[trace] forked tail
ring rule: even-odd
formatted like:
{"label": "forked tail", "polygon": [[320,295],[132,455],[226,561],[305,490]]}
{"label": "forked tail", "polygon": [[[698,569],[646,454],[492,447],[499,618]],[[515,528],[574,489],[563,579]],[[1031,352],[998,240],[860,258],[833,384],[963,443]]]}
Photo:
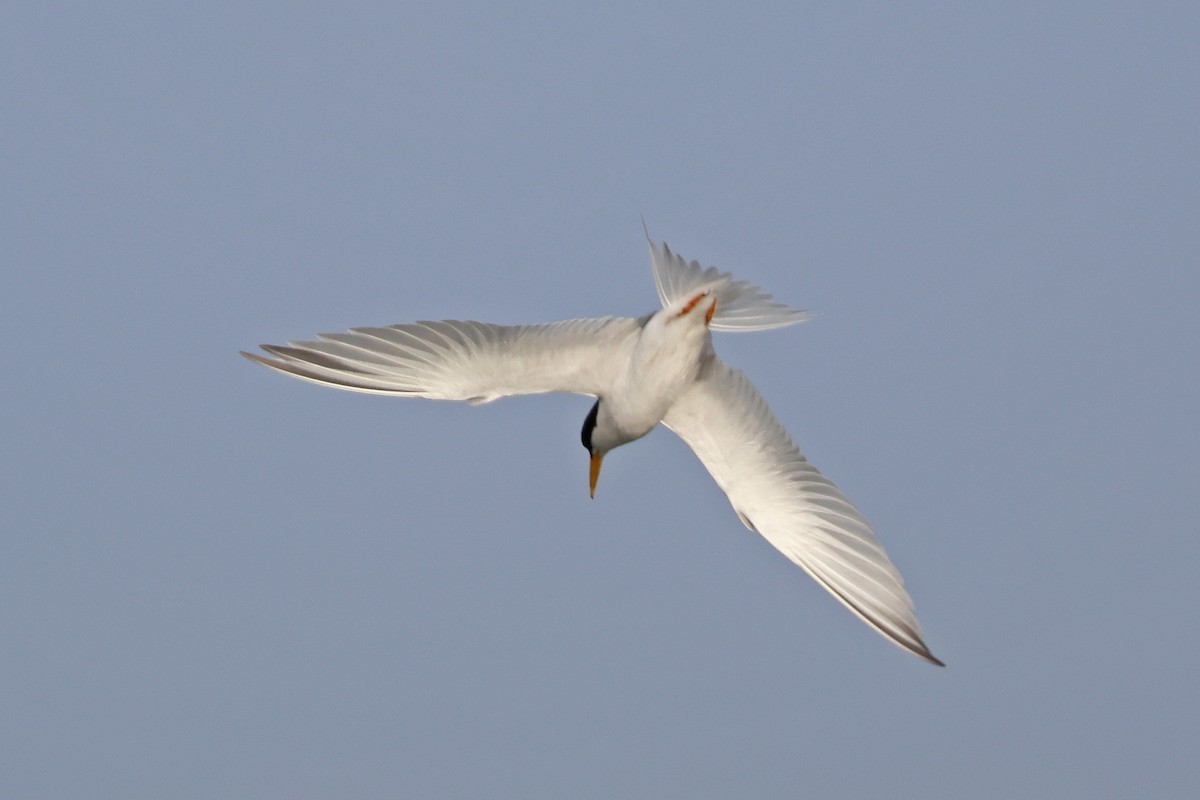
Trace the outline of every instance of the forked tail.
{"label": "forked tail", "polygon": [[665,242],[660,246],[651,240],[647,231],[646,236],[652,258],[652,267],[657,290],[664,308],[700,287],[716,283],[716,310],[709,326],[715,330],[733,332],[758,331],[784,327],[806,321],[810,317],[804,310],[794,309],[772,300],[772,296],[748,281],[734,279],[730,273],[722,273],[715,267],[702,268],[697,261],[686,262],[681,256],[671,251]]}

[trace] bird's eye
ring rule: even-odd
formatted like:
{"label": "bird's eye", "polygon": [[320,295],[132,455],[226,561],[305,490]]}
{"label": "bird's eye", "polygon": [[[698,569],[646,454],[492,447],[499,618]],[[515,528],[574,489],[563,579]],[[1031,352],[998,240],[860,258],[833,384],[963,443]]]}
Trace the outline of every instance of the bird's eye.
{"label": "bird's eye", "polygon": [[596,426],[599,400],[597,400],[586,417],[581,430],[581,439],[583,446],[587,449],[589,453],[592,451],[592,434]]}

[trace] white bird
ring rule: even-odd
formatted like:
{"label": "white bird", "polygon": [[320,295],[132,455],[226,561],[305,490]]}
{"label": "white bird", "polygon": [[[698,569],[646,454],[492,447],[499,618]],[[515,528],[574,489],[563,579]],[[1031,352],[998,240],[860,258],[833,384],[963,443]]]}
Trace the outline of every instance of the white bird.
{"label": "white bird", "polygon": [[647,235],[654,277],[663,309],[637,319],[616,317],[572,320],[540,325],[505,326],[469,321],[426,321],[319,335],[316,340],[261,346],[271,357],[242,352],[247,358],[283,373],[320,384],[357,392],[483,403],[510,395],[568,392],[597,397],[583,425],[581,439],[590,456],[589,487],[593,498],[604,455],[614,448],[641,438],[662,422],[690,446],[728,498],[741,522],[761,535],[870,626],[901,647],[934,664],[943,665],[927,648],[901,577],[865,519],[837,487],[807,461],[750,381],[715,356],[710,331],[759,331],[805,322],[807,313],[775,302],[756,286],[674,254],[665,243],[658,247]]}

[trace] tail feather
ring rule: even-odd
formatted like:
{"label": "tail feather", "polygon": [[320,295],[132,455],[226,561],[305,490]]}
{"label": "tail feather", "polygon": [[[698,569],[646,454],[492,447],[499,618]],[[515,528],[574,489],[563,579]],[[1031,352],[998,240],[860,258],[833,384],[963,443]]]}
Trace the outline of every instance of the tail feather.
{"label": "tail feather", "polygon": [[671,251],[665,242],[660,246],[651,240],[647,231],[646,237],[651,252],[653,272],[658,293],[664,307],[668,307],[699,287],[716,283],[717,306],[710,327],[715,330],[734,332],[760,331],[789,326],[810,319],[806,311],[792,308],[772,300],[772,296],[748,281],[734,279],[730,273],[723,273],[713,266],[704,268],[696,261],[687,262],[679,255]]}

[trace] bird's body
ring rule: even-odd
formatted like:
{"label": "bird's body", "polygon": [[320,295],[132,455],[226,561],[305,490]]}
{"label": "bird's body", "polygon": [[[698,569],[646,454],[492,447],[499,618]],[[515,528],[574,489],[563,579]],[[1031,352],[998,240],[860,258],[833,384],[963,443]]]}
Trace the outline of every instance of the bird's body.
{"label": "bird's body", "polygon": [[604,429],[605,416],[616,431],[617,441],[612,447],[641,438],[659,424],[677,398],[696,381],[704,360],[714,356],[708,325],[704,321],[704,312],[694,308],[682,314],[684,304],[676,303],[651,315],[641,328],[632,348],[627,365],[609,391],[600,396],[601,422],[597,427]]}
{"label": "bird's body", "polygon": [[756,287],[710,267],[706,271],[650,241],[655,280],[663,308],[640,318],[585,319],[531,326],[503,326],[461,321],[423,322],[378,328],[359,328],[285,346],[262,345],[274,358],[244,353],[250,359],[294,377],[353,391],[481,403],[512,395],[564,391],[596,396],[580,436],[591,457],[590,484],[593,496],[603,456],[612,449],[640,438],[662,423],[688,443],[728,497],[739,518],[807,572],[863,620],[898,645],[935,664],[942,665],[926,648],[902,579],[865,520],[833,484],[808,463],[751,383],[716,357],[710,330],[751,331],[787,326],[807,319],[805,313],[774,302]]}

